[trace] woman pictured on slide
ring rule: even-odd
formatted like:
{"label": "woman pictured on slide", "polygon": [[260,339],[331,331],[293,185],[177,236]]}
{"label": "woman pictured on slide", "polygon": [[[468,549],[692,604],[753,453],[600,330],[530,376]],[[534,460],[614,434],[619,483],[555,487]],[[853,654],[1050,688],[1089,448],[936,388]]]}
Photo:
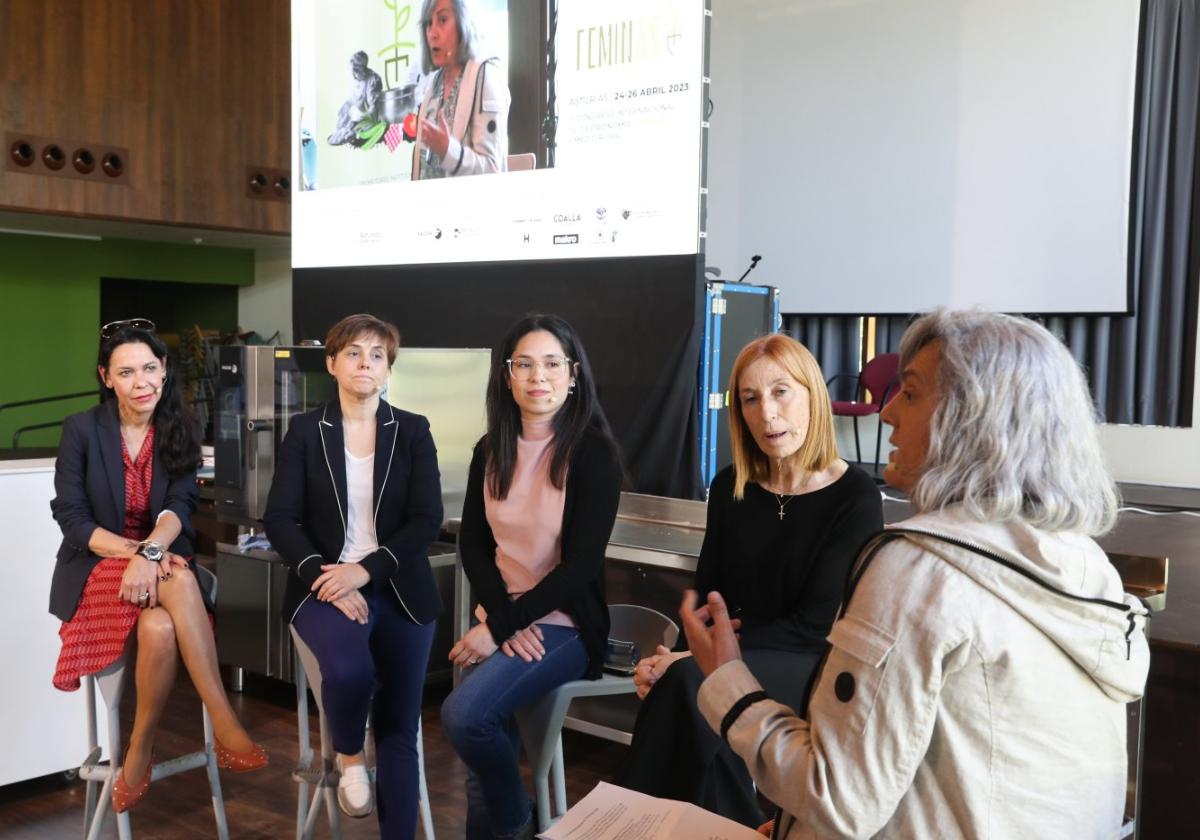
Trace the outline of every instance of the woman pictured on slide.
{"label": "woman pictured on slide", "polygon": [[604,580],[605,551],[615,521],[623,475],[616,448],[601,410],[587,356],[572,327],[553,315],[531,315],[518,322],[496,350],[487,390],[487,433],[477,446],[470,466],[460,534],[461,561],[478,605],[475,624],[452,647],[449,659],[464,670],[463,679],[442,704],[442,722],[448,739],[469,769],[467,839],[532,838],[536,827],[520,773],[513,713],[567,681],[599,678],[609,629]]}
{"label": "woman pictured on slide", "polygon": [[[881,496],[870,476],[838,457],[829,397],[818,363],[804,346],[786,335],[776,334],[752,340],[738,355],[730,375],[730,437],[734,463],[717,474],[711,483],[705,535],[694,582],[699,593],[722,592],[741,621],[741,642],[746,665],[775,699],[796,709],[822,651],[844,591],[847,572],[861,545],[883,526]],[[689,652],[660,650],[638,663],[634,678],[643,701],[620,784],[653,795],[690,802],[755,827],[764,820],[746,764],[708,727],[696,703],[703,676]]]}
{"label": "woman pictured on slide", "polygon": [[130,640],[137,638],[134,672],[136,703],[132,732],[118,772],[111,792],[114,812],[133,809],[150,788],[153,746],[180,658],[212,718],[218,767],[242,771],[266,765],[266,752],[253,743],[235,715],[221,683],[208,604],[194,572],[192,515],[198,496],[195,471],[201,460],[198,428],[167,365],[167,351],[152,322],[141,318],[109,323],[101,329],[97,371],[105,391],[102,404],[66,419],[55,467],[55,495],[50,508],[64,535],[51,582],[50,611],[64,622],[60,630],[62,649],[52,683],[61,690],[78,690],[81,677],[100,672],[122,657]]}
{"label": "woman pictured on slide", "polygon": [[504,73],[497,59],[478,57],[479,36],[473,24],[467,0],[424,0],[420,20],[422,32],[422,71],[434,74],[419,108],[411,180],[501,172],[506,169],[507,147],[507,123],[510,97]]}

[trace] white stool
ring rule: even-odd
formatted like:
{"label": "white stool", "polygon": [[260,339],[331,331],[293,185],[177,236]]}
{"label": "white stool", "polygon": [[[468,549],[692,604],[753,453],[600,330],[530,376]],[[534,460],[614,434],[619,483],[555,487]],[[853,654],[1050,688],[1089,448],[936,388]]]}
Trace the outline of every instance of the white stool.
{"label": "white stool", "polygon": [[[111,801],[111,791],[121,767],[118,763],[123,755],[121,744],[119,711],[127,663],[127,653],[103,671],[84,677],[84,688],[87,700],[88,755],[79,769],[79,776],[86,781],[84,833],[87,840],[97,840]],[[212,723],[207,708],[202,708],[204,749],[153,765],[150,778],[155,781],[192,769],[206,768],[211,794],[218,838],[228,840],[229,836],[213,743]],[[107,711],[109,764],[100,764],[101,751],[98,745],[96,695],[97,686]],[[198,583],[214,604],[217,592],[217,578],[206,569],[196,566],[195,570]],[[116,814],[118,833],[121,840],[131,840],[129,811]]]}
{"label": "white stool", "polygon": [[[297,658],[296,678],[299,754],[297,767],[292,775],[298,786],[296,840],[312,840],[322,804],[326,811],[332,840],[340,840],[340,811],[336,797],[338,774],[335,764],[335,755],[322,704],[322,681],[318,660],[293,627],[289,626]],[[424,767],[423,734],[419,716],[416,741],[418,768],[419,806],[422,831],[426,840],[434,840],[434,831]],[[318,764],[311,744],[308,715],[308,692],[310,685],[318,707],[321,756]],[[373,783],[376,770],[372,766],[369,771]]]}

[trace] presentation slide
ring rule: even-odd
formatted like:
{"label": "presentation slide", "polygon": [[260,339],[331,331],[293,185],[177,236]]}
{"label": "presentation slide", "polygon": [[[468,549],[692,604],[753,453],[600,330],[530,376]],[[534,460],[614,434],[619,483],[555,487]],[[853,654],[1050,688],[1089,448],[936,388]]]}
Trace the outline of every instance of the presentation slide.
{"label": "presentation slide", "polygon": [[[293,264],[296,268],[691,254],[699,252],[704,34],[704,0],[560,0],[543,8],[523,3],[524,17],[509,9],[508,0],[293,0]],[[517,44],[531,44],[534,55],[514,51]],[[540,35],[547,20],[553,39]]]}

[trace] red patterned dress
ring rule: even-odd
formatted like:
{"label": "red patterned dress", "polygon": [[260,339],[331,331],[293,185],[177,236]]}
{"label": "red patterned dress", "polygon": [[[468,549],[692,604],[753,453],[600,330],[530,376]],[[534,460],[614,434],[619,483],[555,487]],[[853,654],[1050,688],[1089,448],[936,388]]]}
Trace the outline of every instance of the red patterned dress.
{"label": "red patterned dress", "polygon": [[[120,583],[129,560],[122,557],[107,557],[95,566],[88,577],[76,613],[59,628],[62,645],[53,680],[54,687],[69,692],[78,689],[83,676],[101,671],[117,660],[123,653],[129,636],[143,608],[119,599]],[[153,465],[154,427],[150,426],[136,460],[131,459],[123,437],[121,447],[124,469],[125,509],[122,536],[137,541],[145,539],[152,530],[150,498]]]}

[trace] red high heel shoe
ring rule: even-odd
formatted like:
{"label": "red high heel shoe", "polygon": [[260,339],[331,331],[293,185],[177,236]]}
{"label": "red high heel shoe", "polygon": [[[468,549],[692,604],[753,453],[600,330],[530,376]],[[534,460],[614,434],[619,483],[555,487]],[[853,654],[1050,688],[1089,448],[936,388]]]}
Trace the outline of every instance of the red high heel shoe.
{"label": "red high heel shoe", "polygon": [[150,788],[153,765],[153,757],[146,769],[144,777],[136,786],[131,787],[125,782],[124,765],[118,770],[117,777],[111,792],[112,807],[115,813],[122,813],[133,808],[145,795]]}
{"label": "red high heel shoe", "polygon": [[236,752],[227,748],[214,735],[214,752],[216,756],[218,767],[236,772],[247,772],[259,769],[269,764],[269,759],[263,747],[256,743],[250,750],[243,752]]}

